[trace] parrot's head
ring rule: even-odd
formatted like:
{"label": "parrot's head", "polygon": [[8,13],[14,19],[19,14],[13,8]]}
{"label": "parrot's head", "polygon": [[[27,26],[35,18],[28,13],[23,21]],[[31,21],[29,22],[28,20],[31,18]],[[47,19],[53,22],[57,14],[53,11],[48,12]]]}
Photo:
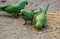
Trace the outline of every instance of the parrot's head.
{"label": "parrot's head", "polygon": [[23,2],[25,5],[29,5],[28,4],[27,0],[22,0],[22,4]]}
{"label": "parrot's head", "polygon": [[26,11],[27,10],[23,9],[20,11],[20,15],[23,16]]}

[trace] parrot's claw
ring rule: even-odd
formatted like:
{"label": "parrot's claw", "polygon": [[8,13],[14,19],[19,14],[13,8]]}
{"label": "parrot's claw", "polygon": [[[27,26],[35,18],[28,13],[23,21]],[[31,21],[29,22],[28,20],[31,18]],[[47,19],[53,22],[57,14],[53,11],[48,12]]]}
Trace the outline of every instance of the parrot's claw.
{"label": "parrot's claw", "polygon": [[31,27],[33,25],[31,22]]}
{"label": "parrot's claw", "polygon": [[14,16],[11,17],[14,18],[19,18],[21,16],[18,14]]}
{"label": "parrot's claw", "polygon": [[22,24],[24,25],[28,24],[26,23]]}
{"label": "parrot's claw", "polygon": [[31,27],[33,25],[33,21],[31,21]]}
{"label": "parrot's claw", "polygon": [[17,14],[17,16],[22,16],[19,14]]}
{"label": "parrot's claw", "polygon": [[41,27],[46,28],[44,25]]}
{"label": "parrot's claw", "polygon": [[27,23],[26,19],[25,22],[23,25],[26,25]]}
{"label": "parrot's claw", "polygon": [[17,14],[16,17],[17,18],[21,17],[21,15]]}
{"label": "parrot's claw", "polygon": [[42,30],[42,27],[41,29],[36,27],[35,27],[38,31]]}

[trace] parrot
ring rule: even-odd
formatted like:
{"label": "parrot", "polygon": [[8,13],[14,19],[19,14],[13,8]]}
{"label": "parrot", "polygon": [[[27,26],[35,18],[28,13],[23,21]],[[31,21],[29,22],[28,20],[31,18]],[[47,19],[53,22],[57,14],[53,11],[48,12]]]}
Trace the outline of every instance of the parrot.
{"label": "parrot", "polygon": [[46,14],[50,4],[49,2],[45,10],[41,10],[43,11],[38,15],[37,16],[35,20],[36,20],[36,24],[35,28],[40,29],[42,29],[42,26],[43,28],[46,23]]}
{"label": "parrot", "polygon": [[18,16],[20,12],[21,9],[24,9],[25,5],[29,5],[28,4],[27,0],[21,0],[18,4],[14,4],[3,7],[0,7],[0,11],[4,11],[11,15],[13,17]]}
{"label": "parrot", "polygon": [[[23,16],[22,17],[25,21],[25,23],[23,25],[27,24],[27,21],[30,21],[32,26],[33,19],[35,14],[39,13],[38,12],[34,12],[34,10],[29,10],[31,11],[24,9],[23,8],[20,12],[22,13],[19,13]],[[35,10],[36,10],[36,9],[35,8]],[[40,11],[39,10],[39,12],[40,12]]]}

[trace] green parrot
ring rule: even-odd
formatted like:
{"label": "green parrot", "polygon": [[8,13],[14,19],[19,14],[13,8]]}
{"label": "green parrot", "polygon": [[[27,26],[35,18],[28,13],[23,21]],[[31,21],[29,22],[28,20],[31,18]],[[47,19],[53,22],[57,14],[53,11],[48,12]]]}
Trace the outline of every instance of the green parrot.
{"label": "green parrot", "polygon": [[0,7],[0,11],[4,11],[8,13],[12,16],[13,16],[13,17],[18,15],[19,14],[21,9],[24,9],[25,5],[29,4],[28,3],[27,0],[21,0],[18,4],[14,4],[3,7]]}
{"label": "green parrot", "polygon": [[49,3],[44,11],[43,9],[41,13],[42,14],[39,14],[36,18],[36,28],[38,29],[42,29],[43,25],[47,24],[46,23],[46,13],[49,7],[50,3]]}
{"label": "green parrot", "polygon": [[[37,14],[38,12],[34,12],[34,10],[30,10],[30,11],[23,9],[20,12],[21,12],[20,14],[21,14],[24,20],[25,20],[24,26],[25,24],[27,24],[27,21],[31,21],[31,26],[33,21],[34,15]],[[39,12],[40,12],[40,11]]]}

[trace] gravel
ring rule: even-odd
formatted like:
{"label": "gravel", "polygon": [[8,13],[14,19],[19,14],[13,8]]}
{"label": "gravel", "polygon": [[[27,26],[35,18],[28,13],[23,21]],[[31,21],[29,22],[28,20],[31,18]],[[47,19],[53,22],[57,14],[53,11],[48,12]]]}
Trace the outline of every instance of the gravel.
{"label": "gravel", "polygon": [[[10,17],[8,16],[10,15],[5,12],[0,12],[0,39],[60,39],[60,0],[28,0],[29,4],[29,5],[26,6],[25,9],[30,10],[37,8],[36,9],[39,7],[40,7],[44,10],[47,4],[50,3],[51,3],[51,4],[48,11],[46,15],[47,15],[47,23],[46,24],[48,25],[47,28],[43,29],[44,30],[39,30],[39,31],[33,27],[36,27],[34,25],[32,26],[28,25],[30,24],[24,25],[23,26],[24,22],[24,21],[21,17],[16,19]],[[7,0],[7,2],[3,3],[1,3],[1,0],[0,1],[0,6],[3,6],[1,7],[12,4],[16,4],[20,1],[18,0]]]}

